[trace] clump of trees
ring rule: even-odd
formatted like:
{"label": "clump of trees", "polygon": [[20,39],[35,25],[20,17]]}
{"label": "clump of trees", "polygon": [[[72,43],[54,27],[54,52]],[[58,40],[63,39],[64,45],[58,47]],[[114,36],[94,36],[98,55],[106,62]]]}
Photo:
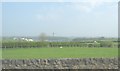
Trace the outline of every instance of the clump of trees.
{"label": "clump of trees", "polygon": [[111,41],[100,41],[99,44],[100,42],[100,47],[113,47],[113,42]]}

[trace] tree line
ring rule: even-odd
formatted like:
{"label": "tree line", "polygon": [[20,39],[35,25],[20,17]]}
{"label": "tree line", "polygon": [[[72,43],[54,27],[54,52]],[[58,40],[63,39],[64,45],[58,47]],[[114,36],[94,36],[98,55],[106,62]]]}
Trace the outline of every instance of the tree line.
{"label": "tree line", "polygon": [[97,43],[93,42],[2,42],[2,48],[34,48],[47,47],[118,47],[118,44],[111,41],[98,41]]}

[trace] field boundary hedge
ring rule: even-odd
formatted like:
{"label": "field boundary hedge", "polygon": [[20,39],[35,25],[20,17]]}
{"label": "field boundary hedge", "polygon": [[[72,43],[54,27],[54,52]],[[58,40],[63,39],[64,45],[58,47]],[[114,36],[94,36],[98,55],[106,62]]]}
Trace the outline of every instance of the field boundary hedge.
{"label": "field boundary hedge", "polygon": [[37,48],[42,47],[118,47],[118,46],[117,42],[115,45],[113,42],[97,42],[99,43],[91,42],[87,43],[89,42],[2,42],[2,48],[31,48],[31,47],[35,48],[39,47]]}

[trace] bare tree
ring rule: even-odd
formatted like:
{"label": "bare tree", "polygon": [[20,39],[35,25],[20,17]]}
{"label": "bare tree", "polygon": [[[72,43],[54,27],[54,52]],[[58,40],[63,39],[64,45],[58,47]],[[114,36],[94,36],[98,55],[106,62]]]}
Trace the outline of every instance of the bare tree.
{"label": "bare tree", "polygon": [[45,33],[41,33],[40,36],[40,41],[45,42],[43,41],[47,40],[47,35]]}

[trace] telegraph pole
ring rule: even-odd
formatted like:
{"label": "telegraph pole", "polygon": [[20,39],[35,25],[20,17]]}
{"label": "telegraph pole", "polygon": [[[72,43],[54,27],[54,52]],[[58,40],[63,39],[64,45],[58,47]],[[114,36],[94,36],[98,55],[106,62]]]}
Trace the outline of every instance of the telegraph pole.
{"label": "telegraph pole", "polygon": [[53,38],[55,34],[53,31]]}

